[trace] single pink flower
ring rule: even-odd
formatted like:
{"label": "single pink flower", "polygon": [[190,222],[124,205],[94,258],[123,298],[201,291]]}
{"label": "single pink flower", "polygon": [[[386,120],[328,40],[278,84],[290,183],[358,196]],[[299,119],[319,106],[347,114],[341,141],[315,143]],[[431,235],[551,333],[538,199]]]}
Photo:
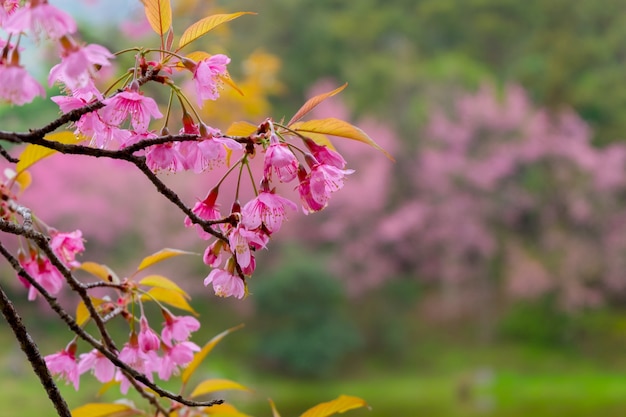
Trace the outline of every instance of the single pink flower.
{"label": "single pink flower", "polygon": [[22,67],[18,65],[8,65],[0,64],[0,90],[0,99],[4,100],[16,105],[22,105],[31,102],[37,96],[45,97],[45,91],[41,85]]}
{"label": "single pink flower", "polygon": [[155,331],[150,327],[148,322],[145,316],[141,316],[140,321],[140,331],[138,337],[138,344],[142,351],[146,352],[156,350],[158,350],[160,346],[160,341],[159,337]]}
{"label": "single pink flower", "polygon": [[315,158],[319,163],[333,166],[337,168],[341,169],[345,168],[346,162],[344,158],[337,152],[331,149],[326,146],[319,145],[312,140],[305,137],[305,143]]}
{"label": "single pink flower", "polygon": [[55,40],[72,33],[76,32],[77,26],[73,18],[68,14],[49,4],[47,0],[42,0],[38,1],[31,1],[28,7],[24,7],[14,12],[6,21],[4,28],[9,34],[18,34],[22,32],[30,32],[37,36],[42,33],[49,38]]}
{"label": "single pink flower", "polygon": [[332,193],[342,188],[344,184],[343,182],[345,175],[353,174],[354,170],[342,170],[332,165],[322,164],[318,163],[310,154],[306,159],[311,167],[311,172],[307,175],[303,168],[298,173],[300,181],[298,188],[303,206],[303,211],[307,214],[325,208]]}
{"label": "single pink flower", "polygon": [[60,233],[56,232],[52,234],[52,238],[50,242],[50,246],[60,260],[64,262],[66,266],[76,268],[80,266],[80,262],[76,261],[75,258],[76,254],[84,251],[85,249],[82,237],[82,231],[78,230],[68,233]]}
{"label": "single pink flower", "polygon": [[64,50],[61,63],[54,66],[50,71],[48,81],[50,87],[56,81],[64,83],[69,89],[73,90],[87,86],[90,83],[95,71],[94,66],[110,66],[109,60],[115,58],[108,49],[100,45],[94,44],[90,44],[82,47],[73,45]]}
{"label": "single pink flower", "polygon": [[129,115],[133,128],[138,132],[146,132],[150,122],[150,118],[153,117],[157,119],[163,117],[154,99],[145,96],[139,92],[128,89],[110,98],[104,100],[105,107],[100,110],[100,115],[105,122],[113,126],[119,126]]}
{"label": "single pink flower", "polygon": [[203,262],[208,265],[214,268],[218,268],[222,264],[224,255],[227,250],[223,241],[218,239],[209,246],[208,246],[203,255]]}
{"label": "single pink flower", "polygon": [[194,353],[201,350],[199,346],[192,342],[184,341],[173,346],[166,346],[164,349],[166,354],[162,357],[158,367],[158,376],[163,380],[169,380],[172,374],[177,374],[178,372],[179,366],[184,366],[190,363],[194,357]]}
{"label": "single pink flower", "polygon": [[191,333],[197,331],[200,327],[200,322],[192,316],[174,316],[168,313],[164,312],[165,320],[164,326],[161,333],[161,338],[165,344],[171,347],[173,341],[181,342],[185,341],[189,338]]}
{"label": "single pink flower", "polygon": [[[20,260],[20,263],[26,272],[48,292],[52,295],[58,294],[62,288],[64,283],[64,278],[57,268],[52,265],[49,259],[39,257],[34,253],[31,258],[27,260]],[[28,295],[28,300],[33,301],[36,297],[38,293],[36,288],[23,279],[21,280],[29,290]]]}
{"label": "single pink flower", "polygon": [[289,182],[296,178],[298,167],[298,160],[286,143],[281,143],[276,135],[272,135],[270,139],[270,144],[266,152],[264,160],[264,176],[270,180],[273,171],[281,182]]}
{"label": "single pink flower", "polygon": [[71,347],[63,350],[61,352],[45,356],[44,359],[48,368],[53,375],[57,375],[68,382],[73,384],[74,388],[78,391],[80,374],[79,375],[78,366],[75,356],[75,345],[74,345],[73,352]]}
{"label": "single pink flower", "polygon": [[307,174],[304,168],[300,167],[298,171],[299,183],[297,187],[300,197],[304,214],[309,214],[315,212],[320,211],[326,207],[328,202],[328,198],[320,202],[315,199],[311,190],[311,186],[310,181],[311,178],[309,174]]}
{"label": "single pink flower", "polygon": [[[192,212],[200,218],[204,220],[218,220],[222,218],[222,216],[219,211],[219,205],[215,203],[219,192],[217,189],[213,189],[203,201],[199,201],[193,206]],[[201,238],[207,240],[213,236],[204,230],[200,225],[196,225],[197,232]],[[191,220],[187,215],[184,220],[184,225],[187,227],[193,226]]]}
{"label": "single pink flower", "polygon": [[102,383],[106,383],[112,380],[115,374],[116,367],[112,362],[96,349],[91,350],[93,351],[80,355],[78,366],[78,370],[80,374],[84,373],[91,370],[96,379]]}
{"label": "single pink flower", "polygon": [[204,100],[216,100],[219,96],[219,88],[221,85],[220,77],[227,76],[226,66],[230,63],[230,58],[222,54],[216,54],[197,63],[194,69],[193,80],[195,84],[198,104],[202,108]]}
{"label": "single pink flower", "polygon": [[245,285],[242,279],[230,272],[220,269],[213,269],[204,281],[205,287],[212,283],[216,296],[225,297],[233,296],[240,299],[244,297],[245,293]]}
{"label": "single pink flower", "polygon": [[[137,371],[145,375],[151,382],[153,377],[152,373],[156,368],[156,364],[159,360],[154,351],[145,352],[140,348],[137,335],[132,332],[129,342],[127,342],[119,353],[118,358]],[[122,372],[118,370],[116,373],[115,380],[121,382],[120,389],[123,394],[127,393],[130,383]]]}
{"label": "single pink flower", "polygon": [[183,166],[182,157],[178,151],[178,148],[171,143],[153,145],[146,149],[146,163],[152,171],[169,170],[173,172],[177,172],[181,171]]}
{"label": "single pink flower", "polygon": [[251,252],[250,248],[253,243],[257,245],[265,243],[260,240],[260,239],[257,233],[246,229],[242,223],[233,228],[232,228],[228,236],[230,249],[235,256],[238,263],[243,269],[249,266],[253,256]]}
{"label": "single pink flower", "polygon": [[242,210],[242,222],[247,229],[252,230],[257,228],[264,224],[268,231],[271,233],[277,232],[286,218],[286,208],[297,210],[296,204],[291,201],[272,192],[266,191],[262,191],[257,197],[246,204]]}

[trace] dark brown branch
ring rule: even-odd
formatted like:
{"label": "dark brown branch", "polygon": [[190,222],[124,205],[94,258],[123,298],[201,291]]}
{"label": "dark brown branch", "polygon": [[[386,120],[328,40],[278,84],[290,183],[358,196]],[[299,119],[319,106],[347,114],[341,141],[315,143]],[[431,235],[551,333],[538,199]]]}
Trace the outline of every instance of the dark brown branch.
{"label": "dark brown branch", "polygon": [[[71,417],[71,412],[68,406],[60,392],[37,346],[27,331],[18,313],[2,287],[0,285],[0,308],[2,313],[13,332],[20,345],[21,350],[25,353],[30,363],[33,370],[38,377],[47,394],[60,417]],[[0,251],[4,255],[6,250],[0,244]]]}
{"label": "dark brown branch", "polygon": [[7,151],[4,147],[0,146],[0,155],[5,158],[8,162],[13,163],[18,163],[19,161],[19,159],[12,157]]}

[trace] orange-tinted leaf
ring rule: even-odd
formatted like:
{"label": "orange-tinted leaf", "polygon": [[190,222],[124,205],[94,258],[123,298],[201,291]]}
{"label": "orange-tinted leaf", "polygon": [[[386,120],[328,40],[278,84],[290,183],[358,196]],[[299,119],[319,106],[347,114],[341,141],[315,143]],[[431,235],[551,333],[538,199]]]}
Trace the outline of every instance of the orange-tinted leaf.
{"label": "orange-tinted leaf", "polygon": [[[190,53],[185,56],[188,59],[193,61],[197,63],[198,62],[211,57],[211,54],[208,53],[203,51],[195,51]],[[186,68],[183,63],[179,61],[180,62],[177,62],[175,67],[178,71],[183,70]]]}
{"label": "orange-tinted leaf", "polygon": [[106,282],[110,282],[115,284],[119,284],[120,280],[118,276],[108,266],[91,262],[82,262],[79,268],[97,277]]}
{"label": "orange-tinted leaf", "polygon": [[248,388],[236,382],[230,380],[224,379],[211,379],[200,382],[189,396],[196,397],[211,393],[218,391],[229,390],[238,390],[249,391]]}
{"label": "orange-tinted leaf", "polygon": [[16,176],[15,181],[19,186],[20,190],[23,191],[27,189],[30,185],[32,182],[32,178],[31,174],[27,171],[22,171]]}
{"label": "orange-tinted leaf", "polygon": [[168,290],[175,291],[181,294],[188,299],[190,298],[188,294],[175,283],[168,278],[158,275],[150,275],[145,277],[139,281],[139,284],[145,286],[156,287]]}
{"label": "orange-tinted leaf", "polygon": [[226,330],[215,336],[195,355],[192,361],[184,370],[181,377],[183,383],[187,383],[190,378],[195,371],[204,360],[208,354],[225,336],[243,327],[243,324],[242,324]]}
{"label": "orange-tinted leaf", "polygon": [[[30,144],[29,143],[19,157],[19,161],[16,166],[16,170],[18,175],[23,171],[39,161],[55,153],[56,151],[43,146]],[[67,144],[75,144],[81,141],[83,139],[78,137],[72,132],[67,131],[65,132],[59,132],[50,134],[44,137],[47,140]]]}
{"label": "orange-tinted leaf", "polygon": [[203,412],[210,416],[221,417],[250,417],[249,415],[239,412],[235,407],[230,404],[222,403],[223,404],[218,404],[210,407],[206,407]]}
{"label": "orange-tinted leaf", "polygon": [[[87,321],[90,317],[90,314],[84,302],[81,300],[78,304],[76,310],[76,321],[79,326],[83,326]],[[98,306],[104,302],[104,300],[90,297],[94,306]]]}
{"label": "orange-tinted leaf", "polygon": [[344,121],[334,118],[328,118],[326,119],[313,120],[302,122],[297,122],[291,125],[290,128],[295,131],[305,133],[317,133],[324,134],[356,140],[367,144],[384,153],[389,159],[393,160],[392,156],[380,146],[364,132],[360,129]]}
{"label": "orange-tinted leaf", "polygon": [[312,110],[318,105],[322,102],[328,98],[333,96],[337,94],[346,88],[347,84],[346,82],[345,84],[338,88],[330,92],[318,95],[308,100],[296,113],[287,124],[287,127],[299,120]]}
{"label": "orange-tinted leaf", "polygon": [[270,403],[272,410],[272,416],[275,417],[281,417],[277,410],[274,402],[272,399],[268,399],[268,400]]}
{"label": "orange-tinted leaf", "polygon": [[179,42],[179,50],[190,43],[199,38],[221,24],[228,22],[246,14],[257,14],[252,12],[237,12],[239,13],[225,14],[218,14],[206,17],[193,24],[185,30]]}
{"label": "orange-tinted leaf", "polygon": [[73,417],[128,417],[141,414],[141,412],[126,404],[108,403],[88,403],[71,411]]}
{"label": "orange-tinted leaf", "polygon": [[227,76],[219,76],[220,80],[232,88],[236,91],[242,96],[244,96],[244,94],[242,90],[237,86],[231,78],[229,74],[225,75]]}
{"label": "orange-tinted leaf", "polygon": [[181,255],[195,255],[195,253],[174,249],[165,248],[143,259],[136,271],[140,271],[154,264],[162,261],[169,258]]}
{"label": "orange-tinted leaf", "polygon": [[338,413],[342,413],[354,409],[368,406],[366,402],[362,399],[357,397],[341,395],[341,396],[334,400],[316,405],[301,415],[301,417],[326,417]]}
{"label": "orange-tinted leaf", "polygon": [[154,287],[140,297],[144,301],[153,301],[155,300],[186,311],[190,312],[195,315],[199,315],[195,311],[189,304],[185,297],[178,292],[167,289],[156,287]]}
{"label": "orange-tinted leaf", "polygon": [[235,122],[230,125],[226,132],[226,135],[231,136],[240,136],[245,137],[249,136],[257,131],[257,126],[247,122],[243,121],[238,121],[240,122]]}
{"label": "orange-tinted leaf", "polygon": [[169,0],[142,0],[146,16],[149,23],[152,28],[157,34],[162,35],[166,33],[172,24],[172,12],[171,5]]}

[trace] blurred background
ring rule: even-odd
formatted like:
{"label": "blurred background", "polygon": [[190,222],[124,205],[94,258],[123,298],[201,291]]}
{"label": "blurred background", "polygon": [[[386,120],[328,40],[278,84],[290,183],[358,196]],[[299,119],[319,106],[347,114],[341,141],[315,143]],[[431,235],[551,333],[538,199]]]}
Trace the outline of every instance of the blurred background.
{"label": "blurred background", "polygon": [[[228,54],[233,60],[228,70],[246,97],[226,88],[220,100],[206,105],[202,114],[211,125],[225,130],[233,120],[259,123],[267,116],[289,118],[309,96],[332,90],[347,81],[350,87],[315,110],[312,118],[339,117],[359,126],[397,159],[394,164],[374,149],[344,140],[333,141],[355,172],[323,213],[309,216],[294,213],[267,250],[258,254],[258,273],[250,282],[251,297],[235,302],[214,297],[201,283],[208,271],[199,257],[165,263],[160,271],[194,292],[193,304],[205,324],[195,340],[199,344],[230,326],[245,322],[246,327],[225,339],[206,362],[204,373],[236,380],[254,389],[251,393],[222,395],[247,414],[270,416],[267,398],[271,396],[283,416],[297,415],[309,407],[343,393],[364,397],[373,409],[351,411],[355,417],[474,416],[626,416],[626,116],[626,12],[626,0],[526,0],[306,0],[238,1],[175,0],[177,32],[207,14],[254,10],[259,16],[244,16],[207,35],[197,49]],[[122,276],[133,271],[139,259],[165,246],[202,252],[205,247],[192,230],[182,228],[182,216],[152,189],[148,181],[124,165],[55,155],[33,168],[33,184],[22,201],[58,230],[82,228],[88,250],[82,259],[108,264]],[[139,2],[111,1],[73,2],[57,1],[78,15],[83,39],[112,49],[155,39],[143,19]],[[11,381],[0,394],[24,404],[25,417],[51,408],[3,323],[1,380]],[[16,300],[44,354],[60,350],[69,339],[58,323],[47,319],[43,306],[25,303],[25,294],[4,264],[2,279],[13,284]],[[24,108],[0,107],[3,130],[41,126],[59,112],[54,104],[41,100]],[[190,205],[206,194],[216,173],[208,172],[203,179],[181,175],[162,176]],[[77,394],[65,388],[71,405],[93,400],[97,385],[85,376],[86,389]]]}

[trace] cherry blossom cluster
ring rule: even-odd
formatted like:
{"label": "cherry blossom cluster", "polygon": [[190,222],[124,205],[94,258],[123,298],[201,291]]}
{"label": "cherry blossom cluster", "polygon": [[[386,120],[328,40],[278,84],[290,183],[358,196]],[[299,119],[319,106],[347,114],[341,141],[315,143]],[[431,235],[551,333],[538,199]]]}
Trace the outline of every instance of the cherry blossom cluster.
{"label": "cherry blossom cluster", "polygon": [[[151,328],[145,315],[141,315],[139,319],[139,332],[132,330],[128,341],[124,345],[119,353],[119,359],[146,376],[153,382],[155,372],[160,379],[165,381],[179,372],[180,367],[184,367],[192,361],[195,352],[200,350],[199,346],[188,340],[191,333],[199,329],[200,325],[199,321],[191,316],[176,316],[164,308],[162,312],[165,319],[160,335]],[[63,378],[78,390],[81,375],[90,371],[99,382],[106,383],[113,381],[119,382],[121,393],[126,394],[130,385],[130,381],[121,370],[116,368],[114,364],[100,352],[94,349],[77,357],[77,343],[73,341],[62,351],[45,357],[46,364],[52,373]]]}

